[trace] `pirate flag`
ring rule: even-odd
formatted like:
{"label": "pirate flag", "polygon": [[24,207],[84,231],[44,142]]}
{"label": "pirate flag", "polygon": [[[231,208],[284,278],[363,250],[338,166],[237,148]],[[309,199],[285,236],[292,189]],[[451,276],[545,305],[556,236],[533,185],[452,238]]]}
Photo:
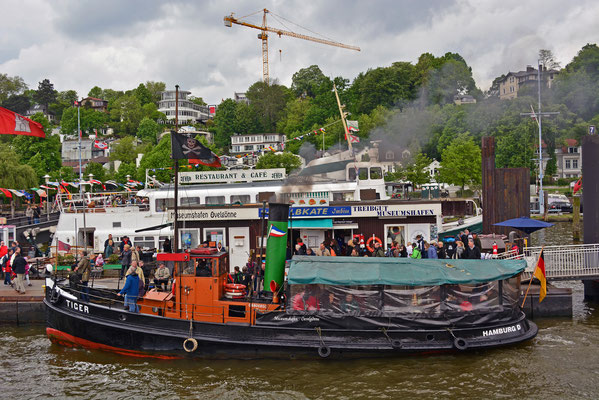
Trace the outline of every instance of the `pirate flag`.
{"label": "pirate flag", "polygon": [[192,164],[200,164],[213,167],[221,167],[221,165],[219,157],[197,140],[193,138],[175,132],[171,132],[171,141],[172,159],[178,160],[181,159],[187,159]]}

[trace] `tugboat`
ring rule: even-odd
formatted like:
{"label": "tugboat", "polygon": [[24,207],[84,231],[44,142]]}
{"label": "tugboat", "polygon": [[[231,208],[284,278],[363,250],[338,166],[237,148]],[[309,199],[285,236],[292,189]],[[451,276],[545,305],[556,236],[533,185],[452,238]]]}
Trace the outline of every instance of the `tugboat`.
{"label": "tugboat", "polygon": [[89,288],[89,301],[76,289],[52,276],[46,283],[47,336],[55,343],[109,351],[132,356],[170,359],[187,357],[248,359],[257,358],[349,358],[395,356],[405,354],[476,350],[518,343],[533,338],[537,333],[537,326],[526,319],[518,304],[520,283],[519,274],[527,267],[524,260],[414,260],[407,258],[377,258],[296,256],[290,260],[288,275],[285,281],[289,204],[270,203],[267,229],[266,260],[263,293],[249,291],[242,285],[234,286],[229,281],[228,254],[211,248],[199,248],[186,252],[157,254],[158,262],[174,262],[174,281],[171,292],[150,290],[138,300],[139,312],[125,311],[116,290]]}

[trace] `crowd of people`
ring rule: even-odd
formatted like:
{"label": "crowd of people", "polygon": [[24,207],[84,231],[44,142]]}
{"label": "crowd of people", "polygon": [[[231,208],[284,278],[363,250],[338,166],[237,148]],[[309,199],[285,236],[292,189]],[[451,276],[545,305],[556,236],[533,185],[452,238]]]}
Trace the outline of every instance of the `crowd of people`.
{"label": "crowd of people", "polygon": [[24,257],[22,253],[22,248],[17,241],[13,241],[10,247],[6,246],[4,241],[0,241],[0,264],[2,271],[5,286],[11,286],[20,294],[25,294],[25,281],[28,286],[32,286],[29,277],[30,266],[27,260],[27,257]]}
{"label": "crowd of people", "polygon": [[288,259],[293,255],[326,256],[379,257],[398,257],[418,259],[428,258],[433,259],[482,259],[482,248],[480,239],[476,233],[470,233],[467,228],[454,238],[450,238],[445,241],[425,241],[422,235],[417,235],[414,242],[400,243],[393,241],[389,244],[388,249],[384,249],[380,241],[373,240],[373,247],[365,246],[357,237],[346,243],[340,239],[325,239],[315,251],[305,244],[301,238],[297,238],[293,251],[288,252]]}

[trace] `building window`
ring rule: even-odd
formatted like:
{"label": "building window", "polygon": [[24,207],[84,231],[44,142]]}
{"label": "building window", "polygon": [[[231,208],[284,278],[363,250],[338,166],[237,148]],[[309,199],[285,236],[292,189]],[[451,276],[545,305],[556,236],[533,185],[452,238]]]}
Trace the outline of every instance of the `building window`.
{"label": "building window", "polygon": [[215,247],[220,242],[224,248],[226,245],[225,236],[224,231],[225,233],[225,228],[205,228],[204,231],[204,240],[209,242],[209,247]]}
{"label": "building window", "polygon": [[573,161],[572,159],[572,168],[574,169],[578,169],[578,160],[574,159]]}
{"label": "building window", "polygon": [[252,145],[245,145],[244,147],[244,151],[252,151],[254,150],[254,146]]}
{"label": "building window", "polygon": [[578,153],[578,147],[569,147],[568,149],[568,153]]}
{"label": "building window", "polygon": [[385,157],[387,160],[391,160],[394,159],[394,153],[391,151],[387,151]]}
{"label": "building window", "polygon": [[571,167],[571,160],[567,159],[566,161],[565,159],[565,169],[570,169]]}

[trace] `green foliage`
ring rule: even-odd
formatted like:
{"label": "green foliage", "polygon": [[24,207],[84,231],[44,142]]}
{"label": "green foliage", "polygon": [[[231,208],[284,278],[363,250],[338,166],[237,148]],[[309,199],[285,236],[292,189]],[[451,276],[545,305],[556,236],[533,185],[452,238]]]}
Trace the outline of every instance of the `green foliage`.
{"label": "green foliage", "polygon": [[202,97],[189,96],[191,97],[187,98],[195,104],[202,106],[206,106],[207,104],[203,99]]}
{"label": "green foliage", "polygon": [[528,123],[526,124],[520,124],[513,127],[506,127],[502,126],[497,128],[496,137],[496,166],[499,168],[513,168],[522,167],[535,168],[532,164],[532,160],[535,155],[534,151],[535,147],[535,140],[534,123]]}
{"label": "green foliage", "polygon": [[117,132],[128,135],[134,135],[137,131],[140,122],[143,117],[143,114],[141,106],[142,104],[137,96],[131,95],[124,95],[109,102],[109,108],[112,124]]}
{"label": "green foliage", "polygon": [[115,253],[112,253],[105,261],[105,263],[109,265],[115,265],[119,264],[119,254]]}
{"label": "green foliage", "polygon": [[134,90],[134,94],[135,96],[139,101],[142,106],[149,103],[153,103],[153,97],[152,93],[148,90],[144,84],[140,83],[138,87]]}
{"label": "green foliage", "polygon": [[153,143],[157,143],[157,136],[162,130],[160,126],[153,120],[147,117],[145,117],[140,123],[138,128],[137,135],[140,139]]}
{"label": "green foliage", "polygon": [[480,184],[481,180],[481,150],[467,132],[458,135],[449,146],[445,148],[442,154],[440,173],[440,181],[447,183],[461,186],[463,191],[465,185],[476,184]]}
{"label": "green foliage", "polygon": [[432,160],[422,153],[418,153],[413,163],[409,164],[405,169],[405,178],[409,181],[418,186],[430,182],[430,177],[429,172],[425,168],[429,166]]}
{"label": "green foliage", "polygon": [[257,169],[280,168],[285,168],[287,174],[301,166],[301,161],[299,157],[289,152],[285,152],[281,154],[277,154],[273,152],[271,152],[263,155],[259,158],[256,167]]}
{"label": "green foliage", "polygon": [[4,188],[19,189],[24,189],[37,186],[38,180],[34,169],[28,165],[21,164],[19,156],[9,145],[0,143],[0,154],[3,154],[0,158],[0,187]]}
{"label": "green foliage", "polygon": [[88,97],[93,97],[95,98],[102,99],[103,93],[102,89],[99,87],[98,86],[94,86],[88,93]]}
{"label": "green foliage", "polygon": [[31,101],[28,95],[21,94],[12,94],[1,103],[2,107],[3,107],[20,114],[25,114],[31,106]]}
{"label": "green foliage", "polygon": [[166,85],[164,82],[146,81],[145,86],[148,91],[151,95],[152,101],[156,103],[161,100],[161,92],[165,91],[166,89]]}
{"label": "green foliage", "polygon": [[61,169],[51,171],[49,174],[51,178],[51,181],[57,181],[59,182],[63,180],[68,182],[78,180],[78,171],[76,174],[72,167],[63,166],[59,168]]}
{"label": "green foliage", "polygon": [[259,131],[259,127],[256,113],[250,106],[242,102],[236,104],[234,118],[235,116],[233,127],[235,133],[241,134],[258,133]]}
{"label": "green foliage", "polygon": [[55,103],[57,96],[57,92],[54,88],[54,85],[47,79],[42,80],[44,81],[38,83],[38,88],[34,95],[34,99],[38,104],[45,105],[47,108],[50,103]]}
{"label": "green foliage", "polygon": [[84,175],[84,179],[87,179],[90,173],[93,174],[94,178],[98,180],[103,181],[106,179],[106,170],[102,165],[102,164],[94,162],[88,162],[85,167]]}
{"label": "green foliage", "polygon": [[120,139],[118,143],[113,148],[110,155],[111,160],[115,161],[116,160],[120,161],[125,164],[134,164],[137,157],[138,152],[135,143],[135,138],[131,136],[127,136]]}
{"label": "green foliage", "polygon": [[55,116],[57,120],[61,120],[63,112],[66,109],[73,106],[74,103],[78,98],[77,92],[73,90],[66,90],[68,91],[58,92],[57,97],[55,102],[49,105],[49,109],[51,113]]}
{"label": "green foliage", "polygon": [[296,97],[304,96],[315,97],[318,93],[319,89],[323,83],[331,80],[325,76],[317,65],[313,65],[309,67],[301,69],[292,76],[292,81],[291,90]]}
{"label": "green foliage", "polygon": [[75,263],[75,258],[73,254],[68,253],[64,255],[58,254],[57,255],[57,264],[60,266],[71,266]]}
{"label": "green foliage", "polygon": [[[165,135],[157,145],[147,150],[141,160],[137,176],[137,180],[145,180],[145,173],[148,168],[149,171],[149,176],[156,175],[156,179],[162,182],[171,182],[171,175],[172,171],[160,169],[158,168],[165,168],[172,167],[174,163],[170,156],[171,156],[171,140],[170,135]],[[153,169],[157,169],[159,170],[151,171]]]}
{"label": "green foliage", "polygon": [[274,83],[270,85],[263,82],[256,82],[246,91],[246,95],[250,102],[250,106],[257,115],[261,131],[266,133],[275,132],[277,123],[282,116],[288,100],[291,98],[291,91],[284,86]]}
{"label": "green foliage", "polygon": [[[100,130],[105,127],[108,122],[109,117],[106,113],[97,111],[84,107],[79,107],[79,112],[80,126],[84,136],[88,136],[89,134],[93,134],[96,130]],[[78,113],[78,107],[68,107],[63,110],[61,122],[61,133],[68,135],[77,135]]]}
{"label": "green foliage", "polygon": [[0,73],[0,102],[3,102],[11,96],[20,94],[28,88],[24,80],[19,76],[10,77],[6,74]]}
{"label": "green foliage", "polygon": [[119,167],[118,171],[114,174],[114,179],[118,182],[122,183],[126,183],[127,181],[127,177],[128,175],[132,178],[136,177],[137,169],[134,163],[122,163]]}
{"label": "green foliage", "polygon": [[230,138],[234,132],[235,122],[236,103],[231,99],[226,99],[218,106],[214,119],[214,142],[220,149],[228,149],[231,143]]}

